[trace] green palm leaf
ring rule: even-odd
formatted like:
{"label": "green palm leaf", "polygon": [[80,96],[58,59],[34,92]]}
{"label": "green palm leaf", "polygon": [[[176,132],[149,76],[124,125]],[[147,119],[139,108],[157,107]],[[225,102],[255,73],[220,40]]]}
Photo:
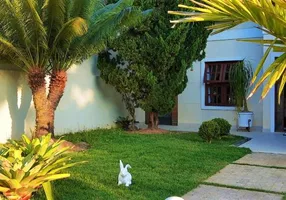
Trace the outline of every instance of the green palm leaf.
{"label": "green palm leaf", "polygon": [[46,16],[44,19],[44,23],[47,28],[47,35],[49,36],[52,34],[59,32],[63,25],[65,21],[65,12],[66,4],[68,4],[68,1],[66,0],[45,0],[43,7],[43,12],[44,12]]}
{"label": "green palm leaf", "polygon": [[28,33],[29,38],[30,36],[31,41],[37,41],[38,45],[41,45],[41,47],[47,48],[46,41],[46,30],[45,30],[43,22],[37,10],[38,10],[38,2],[35,0],[27,0],[23,1],[23,8],[24,12],[27,12],[27,16],[29,16],[28,21],[26,22],[27,30],[29,31]]}
{"label": "green palm leaf", "polygon": [[[201,0],[201,2],[190,0],[195,6],[191,6],[179,5],[179,7],[192,10],[191,12],[181,11],[169,11],[170,14],[185,16],[184,18],[173,20],[170,22],[175,24],[180,23],[204,21],[208,21],[217,22],[207,28],[214,30],[213,34],[219,33],[245,22],[251,21],[261,26],[258,28],[272,35],[277,39],[273,40],[248,40],[248,42],[253,42],[269,46],[269,47],[258,66],[254,75],[252,82],[256,80],[258,75],[262,70],[264,64],[271,51],[275,51],[286,52],[286,4],[285,0],[275,0],[271,1],[267,0],[227,0],[229,1],[221,0]],[[268,79],[268,81],[263,90],[261,98],[264,98],[275,83],[277,81],[281,78],[284,73],[286,64],[286,58],[284,54],[273,63],[272,63],[257,82],[254,88],[250,94],[251,97],[263,83],[264,81]],[[281,94],[285,80],[283,81],[279,90],[279,94]]]}
{"label": "green palm leaf", "polygon": [[68,46],[72,40],[85,34],[86,32],[87,34],[87,29],[88,29],[86,21],[82,18],[79,17],[72,19],[63,25],[63,26],[55,38],[53,45],[53,48],[57,48],[59,44],[62,44],[64,48]]}
{"label": "green palm leaf", "polygon": [[103,1],[101,0],[72,0],[71,2],[70,9],[69,13],[71,18],[78,17],[80,17],[84,19],[90,19],[93,14],[95,10],[98,10],[104,7]]}
{"label": "green palm leaf", "polygon": [[133,0],[121,0],[116,3],[108,5],[95,11],[92,16],[91,20],[89,22],[89,28],[87,34],[75,40],[71,43],[69,61],[68,59],[64,66],[68,69],[72,63],[77,63],[81,62],[86,59],[90,56],[98,53],[104,49],[108,40],[116,38],[118,34],[122,33],[130,27],[142,21],[152,10],[148,10],[143,12],[135,7],[131,7],[133,3]]}

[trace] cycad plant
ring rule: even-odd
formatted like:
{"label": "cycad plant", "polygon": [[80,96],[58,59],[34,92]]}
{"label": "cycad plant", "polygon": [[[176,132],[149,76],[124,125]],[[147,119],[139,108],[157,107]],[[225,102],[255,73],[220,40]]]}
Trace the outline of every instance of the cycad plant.
{"label": "cycad plant", "polygon": [[[141,14],[140,10],[131,7],[133,4],[133,0],[119,0],[117,3],[106,5],[103,0],[0,0],[0,58],[16,66],[27,74],[29,85],[32,91],[34,106],[36,110],[36,128],[35,132],[37,137],[44,135],[50,132],[54,134],[54,123],[55,111],[63,95],[67,79],[67,75],[66,71],[74,64],[79,64],[84,60],[104,49],[107,41],[114,38],[125,30],[130,26],[139,21]],[[46,78],[49,78],[49,87],[47,84]]]}
{"label": "cycad plant", "polygon": [[214,30],[213,34],[219,33],[226,30],[234,27],[239,24],[249,21],[251,21],[259,25],[258,28],[275,37],[273,40],[248,40],[246,41],[262,44],[268,46],[268,48],[264,55],[255,72],[252,81],[253,84],[256,80],[260,71],[262,71],[266,59],[272,50],[275,51],[282,52],[282,55],[277,58],[264,72],[261,78],[258,80],[249,97],[253,95],[262,84],[266,81],[261,98],[264,98],[277,81],[282,77],[281,84],[279,90],[279,96],[280,96],[284,88],[286,81],[286,73],[285,69],[286,63],[286,1],[284,0],[208,0],[200,0],[202,1],[189,0],[197,6],[193,6],[179,5],[179,7],[192,10],[190,12],[186,11],[169,11],[170,14],[185,16],[185,18],[171,21],[173,23],[208,21],[217,22],[208,28]]}
{"label": "cycad plant", "polygon": [[69,168],[80,163],[68,163],[71,158],[69,154],[66,154],[70,147],[64,148],[59,148],[62,142],[59,140],[55,142],[51,142],[51,134],[39,138],[35,138],[32,140],[28,139],[24,134],[22,137],[22,141],[18,142],[11,140],[0,148],[0,190],[7,199],[12,200],[28,200],[32,197],[32,193],[38,190],[42,185],[50,182],[51,181],[66,178],[71,175],[68,173],[61,173],[62,170]]}
{"label": "cycad plant", "polygon": [[249,61],[243,61],[239,62],[231,68],[230,72],[231,88],[237,109],[238,112],[249,112],[247,101],[247,97],[250,84],[253,74],[252,67]]}

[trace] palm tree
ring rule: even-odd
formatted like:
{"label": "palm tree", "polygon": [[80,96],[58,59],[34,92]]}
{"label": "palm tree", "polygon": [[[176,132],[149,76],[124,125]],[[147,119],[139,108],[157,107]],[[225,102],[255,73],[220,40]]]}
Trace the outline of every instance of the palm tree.
{"label": "palm tree", "polygon": [[[50,132],[54,134],[54,123],[55,111],[63,95],[67,79],[67,75],[66,71],[74,64],[80,63],[91,56],[103,50],[107,41],[116,38],[116,36],[133,24],[138,22],[142,15],[140,10],[131,7],[133,4],[133,0],[120,0],[116,3],[107,5],[101,0],[0,0],[0,58],[5,61],[11,63],[27,74],[28,83],[32,91],[33,100],[36,111],[36,128],[35,132],[37,137],[44,135]],[[50,80],[49,86],[46,81],[47,76]]]}
{"label": "palm tree", "polygon": [[279,90],[279,96],[280,96],[284,88],[286,81],[286,73],[285,69],[286,65],[286,0],[210,0],[202,0],[199,2],[194,0],[190,0],[195,6],[178,5],[179,7],[192,10],[192,12],[176,11],[169,11],[170,14],[185,16],[185,18],[171,21],[171,23],[177,24],[178,23],[188,22],[211,21],[216,23],[207,28],[214,30],[213,34],[219,33],[226,30],[234,27],[244,22],[251,21],[259,25],[257,28],[261,29],[267,33],[273,35],[275,39],[271,40],[245,40],[247,41],[267,45],[268,48],[264,55],[255,72],[251,83],[253,84],[256,80],[259,73],[262,69],[266,59],[272,50],[282,52],[282,55],[275,60],[267,69],[262,76],[257,82],[249,97],[251,97],[263,83],[263,82],[267,80],[267,82],[264,87],[261,98],[263,99],[276,82],[282,77],[281,84]]}

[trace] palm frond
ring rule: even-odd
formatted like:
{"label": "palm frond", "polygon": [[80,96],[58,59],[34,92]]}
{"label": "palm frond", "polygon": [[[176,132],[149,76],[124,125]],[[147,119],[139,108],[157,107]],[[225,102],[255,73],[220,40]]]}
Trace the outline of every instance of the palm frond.
{"label": "palm frond", "polygon": [[68,3],[67,0],[45,0],[43,7],[43,11],[45,14],[44,23],[47,29],[47,34],[49,38],[50,41],[51,39],[50,37],[54,34],[59,32],[65,22],[66,4]]}
{"label": "palm frond", "polygon": [[145,18],[151,11],[150,10],[143,12],[135,7],[131,7],[133,1],[127,1],[121,0],[114,4],[111,4],[95,12],[92,18],[88,33],[71,44],[71,58],[74,58],[74,62],[80,62],[90,56],[98,53],[104,49],[108,40],[116,38],[120,34],[127,30],[131,27],[137,24]]}
{"label": "palm frond", "polygon": [[80,17],[84,19],[90,19],[95,10],[98,10],[104,7],[104,4],[102,0],[73,0],[71,1],[70,12],[69,10],[70,16],[71,18],[78,17]]}
{"label": "palm frond", "polygon": [[286,9],[286,1],[284,0],[273,0],[273,1],[276,5]]}
{"label": "palm frond", "polygon": [[[179,5],[179,7],[192,10],[191,12],[181,11],[169,11],[170,14],[185,16],[184,18],[173,20],[170,22],[175,24],[188,22],[211,21],[217,23],[207,28],[214,30],[214,34],[224,31],[245,22],[251,21],[259,25],[258,28],[272,35],[277,39],[273,40],[249,40],[247,41],[265,45],[269,47],[258,66],[254,75],[252,82],[256,80],[258,75],[262,70],[266,59],[272,50],[277,51],[286,52],[286,4],[285,0],[272,0],[274,1],[266,0],[221,0],[202,0],[199,2],[195,0],[190,0],[195,6],[189,6]],[[263,90],[262,95],[262,99],[266,96],[277,80],[279,80],[284,73],[286,66],[286,58],[284,53],[268,67],[262,76],[257,82],[250,96],[262,85],[264,81],[268,79],[268,81]]]}
{"label": "palm frond", "polygon": [[86,20],[82,19],[84,18],[77,17],[77,18],[72,19],[64,24],[63,26],[57,35],[54,40],[53,47],[53,48],[57,48],[59,44],[64,45],[60,48],[67,48],[72,40],[85,34],[86,34],[88,29]]}
{"label": "palm frond", "polygon": [[29,51],[33,58],[32,58],[34,62],[33,66],[34,65],[44,69],[47,61],[46,53],[48,49],[47,34],[46,29],[44,25],[43,20],[40,15],[39,10],[41,9],[38,0],[25,0],[24,2],[23,0],[22,12],[26,19],[27,34],[30,39],[32,42],[32,44]]}
{"label": "palm frond", "polygon": [[[16,47],[10,42],[4,38],[0,36],[0,53],[1,57],[3,57],[7,59],[12,63],[17,65],[24,64],[27,68],[32,65],[31,64],[30,62],[29,64],[29,60],[25,59],[24,53],[19,49]],[[15,57],[17,58],[19,59],[15,59]]]}
{"label": "palm frond", "polygon": [[5,36],[7,38],[14,41],[14,43],[18,43],[20,45],[25,46],[28,48],[31,43],[31,42],[28,37],[26,32],[24,19],[22,14],[20,10],[21,6],[21,2],[20,0],[16,0],[12,2],[8,1],[1,0],[0,3],[0,16],[1,20],[0,25],[2,26],[0,30],[1,34]]}
{"label": "palm frond", "polygon": [[37,0],[26,0],[24,1],[23,2],[23,10],[22,12],[27,16],[29,16],[26,23],[27,29],[29,31],[28,33],[28,37],[29,37],[31,41],[35,42],[43,48],[48,48],[46,42],[46,37],[47,37],[45,28],[42,20],[37,11],[38,9],[38,5]]}

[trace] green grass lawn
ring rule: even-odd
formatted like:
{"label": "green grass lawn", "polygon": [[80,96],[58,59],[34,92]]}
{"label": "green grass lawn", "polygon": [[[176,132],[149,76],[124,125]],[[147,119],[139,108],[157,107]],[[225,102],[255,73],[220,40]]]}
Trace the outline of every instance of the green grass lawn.
{"label": "green grass lawn", "polygon": [[[169,196],[178,196],[182,195],[198,186],[198,184],[221,169],[251,151],[230,145],[242,139],[243,138],[228,136],[219,141],[208,144],[202,141],[197,134],[186,133],[182,134],[146,135],[128,134],[119,130],[114,129],[112,130],[99,130],[83,132],[75,134],[66,135],[64,139],[77,143],[83,141],[91,144],[91,148],[87,152],[74,154],[75,160],[86,160],[88,163],[77,166],[69,170],[71,173],[71,178],[54,182],[54,192],[57,200],[129,200],[162,200]],[[133,177],[133,184],[129,189],[124,186],[117,186],[117,179],[119,171],[119,162],[120,158],[125,164],[128,163],[133,167],[130,171]],[[40,200],[44,199],[42,192],[33,197],[34,200]]]}

